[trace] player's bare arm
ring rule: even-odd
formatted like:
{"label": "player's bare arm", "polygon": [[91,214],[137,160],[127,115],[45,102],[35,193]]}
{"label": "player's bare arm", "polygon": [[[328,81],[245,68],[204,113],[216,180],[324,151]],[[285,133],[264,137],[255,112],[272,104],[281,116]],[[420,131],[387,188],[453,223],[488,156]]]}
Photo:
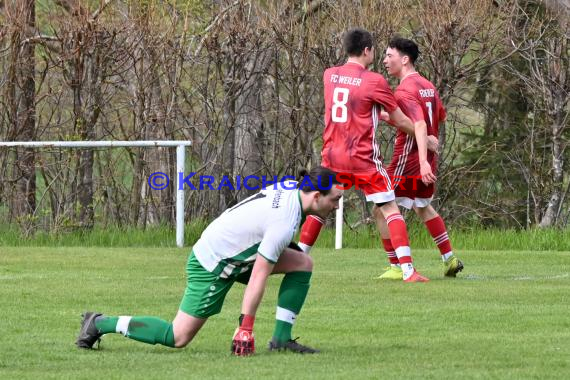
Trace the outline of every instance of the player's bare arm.
{"label": "player's bare arm", "polygon": [[258,307],[264,294],[267,279],[273,270],[274,264],[270,262],[258,253],[252,272],[249,282],[245,290],[242,306],[242,314],[247,315],[255,315]]}
{"label": "player's bare arm", "polygon": [[437,154],[439,153],[439,141],[437,137],[432,135],[428,135],[427,138],[427,148],[428,150]]}
{"label": "player's bare arm", "polygon": [[389,117],[391,121],[390,124],[401,130],[405,133],[411,136],[415,136],[415,129],[413,124],[411,120],[403,113],[398,106],[395,110],[389,113]]}
{"label": "player's bare arm", "polygon": [[274,264],[270,262],[258,252],[250,279],[246,288],[244,295],[240,320],[240,324],[233,335],[232,344],[232,352],[236,355],[242,356],[247,355],[252,355],[255,351],[255,343],[253,329],[256,312],[264,294],[267,279],[273,270]]}
{"label": "player's bare arm", "polygon": [[418,152],[420,167],[420,173],[422,182],[427,185],[435,182],[436,178],[432,171],[431,165],[429,163],[427,159],[427,142],[428,138],[427,131],[427,125],[424,120],[420,120],[414,123],[415,133],[415,137],[417,144],[418,148]]}

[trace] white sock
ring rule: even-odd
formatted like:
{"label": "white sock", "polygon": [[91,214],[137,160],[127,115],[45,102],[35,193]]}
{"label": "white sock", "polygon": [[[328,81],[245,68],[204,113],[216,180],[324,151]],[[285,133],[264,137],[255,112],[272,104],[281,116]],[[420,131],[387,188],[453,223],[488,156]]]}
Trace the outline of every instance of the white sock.
{"label": "white sock", "polygon": [[[403,280],[405,280],[409,278],[414,272],[414,268],[412,263],[405,263],[400,265],[402,269],[403,273]],[[402,257],[411,257],[411,251],[409,246],[403,246],[395,249],[396,255],[400,261]]]}
{"label": "white sock", "polygon": [[451,251],[445,254],[441,255],[443,261],[446,262],[452,255],[453,257],[453,252]]}
{"label": "white sock", "polygon": [[307,245],[303,243],[299,242],[298,245],[303,251],[304,253],[309,254],[310,250],[311,250],[312,246]]}
{"label": "white sock", "polygon": [[413,275],[414,271],[414,268],[412,263],[405,263],[401,265],[403,273],[403,280],[406,280]]}
{"label": "white sock", "polygon": [[285,322],[293,325],[294,324],[297,317],[297,314],[287,309],[282,308],[278,306],[277,305],[276,316],[276,320],[284,321]]}
{"label": "white sock", "polygon": [[128,329],[130,321],[132,317],[130,316],[119,316],[116,327],[116,332],[121,334],[125,336],[128,336]]}

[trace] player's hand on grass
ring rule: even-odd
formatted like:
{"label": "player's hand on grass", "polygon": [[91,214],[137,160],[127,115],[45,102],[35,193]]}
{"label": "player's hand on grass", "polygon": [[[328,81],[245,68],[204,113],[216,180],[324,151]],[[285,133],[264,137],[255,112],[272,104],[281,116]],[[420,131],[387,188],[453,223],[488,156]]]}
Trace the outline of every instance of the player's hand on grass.
{"label": "player's hand on grass", "polygon": [[427,138],[427,149],[437,154],[439,153],[439,143],[437,137],[436,137],[432,135],[428,135]]}
{"label": "player's hand on grass", "polygon": [[428,185],[435,182],[436,178],[432,171],[431,166],[428,161],[422,161],[424,162],[420,162],[420,170],[421,178],[422,182],[426,185]]}
{"label": "player's hand on grass", "polygon": [[244,356],[251,355],[255,352],[254,337],[253,331],[244,329],[242,327],[238,327],[235,332],[233,337],[232,344],[232,353],[237,356]]}

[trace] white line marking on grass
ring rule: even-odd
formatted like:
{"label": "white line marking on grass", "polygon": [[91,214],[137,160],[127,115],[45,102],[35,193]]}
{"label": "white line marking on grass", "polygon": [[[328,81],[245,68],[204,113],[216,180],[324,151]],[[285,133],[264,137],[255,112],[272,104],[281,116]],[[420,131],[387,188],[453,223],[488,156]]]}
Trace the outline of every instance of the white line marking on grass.
{"label": "white line marking on grass", "polygon": [[467,274],[469,275],[459,277],[462,278],[466,280],[485,280],[490,279],[486,276],[484,276],[472,274]]}
{"label": "white line marking on grass", "polygon": [[525,281],[544,280],[561,279],[570,277],[570,274],[566,273],[565,274],[546,276],[524,276],[514,277],[513,280],[520,281]]}
{"label": "white line marking on grass", "polygon": [[526,281],[549,280],[555,280],[569,278],[570,274],[568,273],[565,273],[556,275],[536,276],[529,276],[527,275],[511,277],[491,276],[486,276],[473,274],[469,274],[464,276],[458,277],[466,280],[496,280],[507,279],[517,281]]}

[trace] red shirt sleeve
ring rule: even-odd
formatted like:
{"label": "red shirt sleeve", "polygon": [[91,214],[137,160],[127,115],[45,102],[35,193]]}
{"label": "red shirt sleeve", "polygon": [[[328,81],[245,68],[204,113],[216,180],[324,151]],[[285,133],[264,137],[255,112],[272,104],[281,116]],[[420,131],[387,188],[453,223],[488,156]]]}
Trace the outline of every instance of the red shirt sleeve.
{"label": "red shirt sleeve", "polygon": [[387,112],[393,112],[398,106],[398,105],[391,89],[388,83],[382,75],[375,73],[373,73],[375,77],[373,81],[370,81],[371,86],[369,94],[371,98],[374,102],[382,105]]}
{"label": "red shirt sleeve", "polygon": [[406,116],[410,118],[412,122],[416,122],[425,120],[424,114],[421,106],[416,98],[404,92],[400,91],[396,91],[395,97],[398,105]]}

